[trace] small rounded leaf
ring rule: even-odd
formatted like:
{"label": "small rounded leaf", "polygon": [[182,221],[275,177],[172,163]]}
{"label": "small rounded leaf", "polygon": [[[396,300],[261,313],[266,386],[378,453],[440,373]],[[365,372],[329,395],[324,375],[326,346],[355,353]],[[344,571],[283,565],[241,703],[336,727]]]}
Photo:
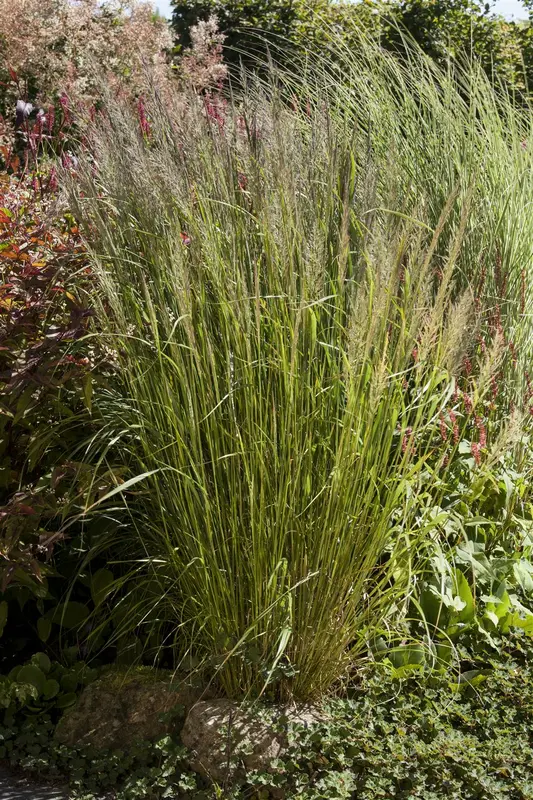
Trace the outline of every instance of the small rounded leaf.
{"label": "small rounded leaf", "polygon": [[45,700],[49,700],[55,698],[60,690],[60,686],[58,682],[54,679],[50,679],[46,681],[43,691],[43,696]]}
{"label": "small rounded leaf", "polygon": [[49,657],[44,653],[41,652],[34,654],[31,660],[33,664],[39,667],[43,673],[47,674],[51,668],[51,662]]}
{"label": "small rounded leaf", "polygon": [[38,667],[30,664],[22,667],[18,673],[17,678],[17,683],[28,684],[35,687],[40,694],[43,692],[46,681],[46,676],[42,670]]}

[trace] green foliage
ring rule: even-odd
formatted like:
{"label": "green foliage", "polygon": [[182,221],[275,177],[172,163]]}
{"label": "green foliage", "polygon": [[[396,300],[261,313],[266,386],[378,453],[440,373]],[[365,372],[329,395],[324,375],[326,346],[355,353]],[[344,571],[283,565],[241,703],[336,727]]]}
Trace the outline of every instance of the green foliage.
{"label": "green foliage", "polygon": [[[72,419],[84,405],[81,387],[92,380],[88,370],[89,360],[76,342],[87,332],[88,314],[83,295],[87,277],[82,273],[83,259],[78,231],[69,215],[44,220],[54,196],[53,173],[44,174],[35,160],[36,177],[33,184],[22,178],[15,190],[15,178],[4,177],[13,190],[5,199],[6,206],[1,209],[0,278],[0,312],[2,316],[0,366],[0,400],[2,412],[0,416],[0,596],[13,581],[33,585],[37,594],[45,554],[49,557],[61,536],[58,532],[67,504],[68,488],[75,482],[76,465],[61,463],[60,458],[77,440],[65,427],[60,435],[52,420]],[[2,152],[11,169],[15,169],[18,158],[5,146]]]}
{"label": "green foliage", "polygon": [[[274,85],[252,84],[241,101],[212,96],[203,110],[195,100],[174,115],[146,97],[152,132],[142,136],[129,108],[113,102],[104,121],[91,131],[97,156],[81,163],[71,198],[91,240],[100,293],[94,299],[105,339],[113,342],[117,366],[115,379],[93,397],[93,412],[103,432],[91,442],[95,463],[103,464],[113,446],[125,480],[104,499],[115,507],[120,497],[131,517],[117,535],[132,570],[118,613],[133,629],[143,626],[156,641],[171,641],[177,665],[192,656],[230,695],[317,696],[347,673],[366,646],[366,633],[403,617],[407,599],[424,576],[431,543],[441,539],[449,494],[462,493],[464,506],[481,499],[502,453],[514,465],[527,424],[520,414],[529,406],[524,371],[531,358],[531,325],[523,312],[531,295],[531,219],[527,209],[533,190],[530,149],[523,146],[532,124],[505,95],[496,95],[481,68],[460,72],[461,84],[413,50],[409,67],[362,39],[357,56],[339,40],[337,58],[342,65],[334,85],[318,71]],[[470,624],[475,599],[465,575],[452,564],[446,593],[455,627]],[[508,522],[496,515],[493,537],[504,537]]]}
{"label": "green foliage", "polygon": [[7,726],[0,725],[0,755],[12,765],[62,783],[67,779],[72,800],[94,800],[110,793],[114,800],[162,800],[166,798],[188,798],[198,800],[211,797],[211,792],[198,787],[196,776],[186,769],[185,762],[186,752],[179,742],[168,736],[154,743],[140,742],[127,751],[102,751],[95,748],[68,748],[53,742],[54,722],[47,714],[38,717],[22,720]]}
{"label": "green foliage", "polygon": [[[4,723],[8,727],[14,725],[16,720],[49,714],[57,718],[57,714],[75,703],[79,694],[85,686],[97,677],[97,671],[88,667],[82,662],[76,662],[70,666],[64,666],[57,662],[51,662],[46,653],[35,653],[26,664],[13,668],[8,675],[0,675],[0,713]],[[0,758],[4,758],[6,754],[0,747]]]}
{"label": "green foliage", "polygon": [[276,3],[251,0],[175,0],[172,24],[180,48],[190,44],[189,30],[192,26],[212,15],[217,17],[221,31],[227,35],[224,51],[225,60],[231,64],[262,52],[267,41],[275,59],[286,63],[290,58],[291,49],[302,52],[317,50],[328,53],[329,58],[336,60],[338,39],[341,35],[346,47],[357,50],[361,36],[374,37],[383,46],[406,57],[413,41],[428,55],[442,66],[448,65],[450,58],[477,58],[494,81],[502,81],[520,91],[525,91],[531,71],[531,31],[523,22],[510,22],[493,13],[490,4],[474,0],[402,0],[398,2],[332,2],[328,0],[315,0],[311,3],[288,0]]}
{"label": "green foliage", "polygon": [[329,0],[314,0],[307,2],[287,0],[200,0],[173,0],[173,25],[180,47],[190,46],[190,28],[213,15],[217,18],[220,30],[227,36],[225,44],[225,58],[231,62],[239,62],[240,58],[251,52],[260,52],[265,43],[260,40],[259,35],[274,43],[284,40],[284,47],[296,41],[302,46],[306,21],[311,21],[316,13],[325,10],[329,5]]}
{"label": "green foliage", "polygon": [[462,459],[450,468],[444,508],[434,508],[435,515],[442,513],[444,522],[439,542],[429,546],[427,568],[419,583],[418,595],[419,615],[414,608],[414,617],[421,616],[423,624],[442,643],[461,642],[481,651],[486,647],[497,649],[501,644],[501,639],[510,629],[519,628],[529,633],[533,632],[533,581],[533,541],[531,537],[532,513],[531,499],[528,489],[529,477],[513,469],[502,456],[496,464],[479,472],[476,476],[469,474],[471,466]]}
{"label": "green foliage", "polygon": [[440,0],[436,3],[429,0],[403,0],[384,11],[381,41],[388,47],[400,52],[405,52],[405,42],[403,38],[406,34],[432,58],[444,66],[452,58],[465,57],[478,59],[490,76],[520,90],[525,90],[524,57],[526,53],[525,27],[521,23],[509,22],[494,14],[489,3],[484,3],[477,0]]}
{"label": "green foliage", "polygon": [[[276,766],[274,776],[259,775],[252,781],[257,785],[272,783],[278,787],[293,786],[287,797],[319,798],[356,797],[360,800],[372,800],[377,797],[463,800],[468,797],[484,800],[496,798],[517,800],[532,797],[530,732],[533,710],[527,686],[531,678],[531,665],[522,652],[519,638],[516,656],[500,663],[490,670],[480,692],[468,681],[450,680],[450,675],[431,679],[413,677],[391,684],[381,670],[366,678],[350,700],[334,702],[331,707],[332,720],[317,729],[299,730],[295,733],[290,755]],[[531,657],[530,645],[525,652]]]}

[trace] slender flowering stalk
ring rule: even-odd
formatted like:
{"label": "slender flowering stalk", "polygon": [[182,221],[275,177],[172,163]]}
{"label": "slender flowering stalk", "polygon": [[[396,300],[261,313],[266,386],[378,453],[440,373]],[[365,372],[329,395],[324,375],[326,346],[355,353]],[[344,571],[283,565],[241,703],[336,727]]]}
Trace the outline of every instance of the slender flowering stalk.
{"label": "slender flowering stalk", "polygon": [[52,136],[55,122],[55,110],[53,105],[50,105],[46,114],[46,126],[48,134]]}
{"label": "slender flowering stalk", "polygon": [[455,406],[457,404],[459,400],[460,392],[457,380],[455,380],[454,384],[454,388],[452,396],[452,400]]}
{"label": "slender flowering stalk", "polygon": [[139,124],[141,132],[144,138],[149,138],[151,134],[151,128],[147,116],[145,103],[144,98],[140,96],[137,102],[137,108]]}
{"label": "slender flowering stalk", "polygon": [[412,441],[413,435],[413,429],[409,426],[405,431],[402,441],[402,452],[406,453],[409,451],[414,452],[414,445]]}
{"label": "slender flowering stalk", "polygon": [[499,334],[503,336],[504,334],[501,316],[501,308],[499,302],[495,307],[490,317],[490,325],[491,329],[494,334]]}
{"label": "slender flowering stalk", "polygon": [[483,449],[486,447],[486,429],[482,419],[479,415],[476,415],[475,420],[475,424],[478,431],[479,438],[478,439],[480,448]]}
{"label": "slender flowering stalk", "polygon": [[64,124],[68,125],[72,122],[69,97],[65,92],[60,95],[59,101],[62,111],[63,116]]}
{"label": "slender flowering stalk", "polygon": [[52,192],[56,191],[58,187],[57,172],[55,167],[52,167],[49,176],[47,186],[48,190]]}
{"label": "slender flowering stalk", "polygon": [[496,286],[498,290],[502,294],[501,290],[502,282],[502,260],[501,253],[498,247],[496,254],[495,261],[495,280]]}
{"label": "slender flowering stalk", "polygon": [[485,285],[486,277],[486,267],[484,263],[483,263],[478,282],[477,286],[477,290],[474,299],[474,303],[476,311],[480,313],[482,309],[482,299]]}

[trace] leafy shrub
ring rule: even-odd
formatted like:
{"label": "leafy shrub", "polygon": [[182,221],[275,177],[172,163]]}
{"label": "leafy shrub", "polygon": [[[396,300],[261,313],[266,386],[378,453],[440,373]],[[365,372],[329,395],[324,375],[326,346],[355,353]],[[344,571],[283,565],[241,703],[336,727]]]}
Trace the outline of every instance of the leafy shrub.
{"label": "leafy shrub", "polygon": [[166,21],[155,14],[153,6],[148,2],[129,0],[125,2],[87,0],[71,3],[66,0],[15,0],[14,4],[2,0],[0,7],[1,31],[2,80],[7,89],[4,99],[4,109],[12,107],[18,99],[45,104],[55,103],[62,92],[67,92],[73,102],[97,97],[102,73],[125,80],[133,91],[142,91],[144,70],[148,64],[157,72],[160,82],[168,78],[166,50],[171,46]]}
{"label": "leafy shrub", "polygon": [[217,17],[221,31],[225,34],[224,59],[228,64],[238,65],[242,59],[257,65],[257,56],[264,52],[266,42],[279,63],[287,63],[294,52],[327,51],[329,59],[336,60],[340,35],[345,46],[354,50],[358,49],[361,36],[374,37],[382,46],[408,58],[413,41],[442,67],[451,59],[466,57],[477,59],[492,78],[522,91],[526,89],[531,68],[531,29],[521,21],[509,21],[494,13],[488,5],[477,0],[448,1],[406,0],[393,4],[379,0],[369,3],[334,2],[330,0],[261,2],[255,0],[173,0],[172,25],[180,48],[189,44],[191,27],[213,15]]}
{"label": "leafy shrub", "polygon": [[320,12],[324,12],[329,6],[328,0],[312,0],[312,2],[289,2],[282,0],[267,2],[260,0],[232,0],[228,1],[214,0],[173,0],[173,26],[176,33],[179,46],[186,47],[191,45],[191,30],[214,15],[226,39],[226,47],[225,58],[230,62],[238,62],[240,58],[262,50],[266,42],[276,45],[281,37],[286,47],[290,42],[303,44],[313,21],[317,24],[317,18]]}
{"label": "leafy shrub", "polygon": [[[101,488],[91,471],[72,458],[72,451],[80,437],[80,410],[90,410],[97,351],[87,337],[91,313],[87,303],[87,285],[92,280],[77,225],[59,199],[57,169],[45,159],[55,143],[60,153],[72,130],[67,118],[68,108],[63,108],[63,116],[56,116],[56,125],[38,118],[34,123],[24,122],[18,144],[7,136],[1,151],[12,174],[3,174],[0,216],[0,406],[0,634],[3,638],[0,659],[0,670],[7,671],[44,647],[57,658],[63,647],[79,656],[79,643],[72,630],[90,614],[80,600],[90,600],[90,591],[83,595],[78,588],[73,604],[64,600],[76,571],[80,548],[80,527],[69,526],[70,547],[64,548],[64,523],[66,515]],[[85,612],[72,623],[71,611],[77,605]],[[74,162],[67,149],[62,153],[65,167]],[[59,544],[63,546],[61,560],[52,561]],[[59,622],[64,621],[68,633],[61,638]]]}
{"label": "leafy shrub", "polygon": [[88,314],[83,285],[85,264],[77,227],[69,216],[52,222],[54,195],[40,196],[40,191],[29,182],[18,187],[8,187],[3,196],[0,253],[2,284],[0,291],[0,310],[2,317],[0,362],[1,366],[0,393],[2,412],[0,419],[2,466],[0,472],[1,532],[1,589],[5,590],[19,568],[39,580],[38,554],[52,550],[55,539],[53,531],[46,532],[46,520],[62,515],[59,498],[73,468],[56,463],[65,441],[52,426],[62,417],[70,416],[90,401],[91,378],[87,354],[74,345],[87,331]]}
{"label": "leafy shrub", "polygon": [[[17,717],[47,714],[61,712],[75,703],[82,688],[95,679],[97,673],[94,669],[90,669],[81,661],[69,667],[50,661],[46,653],[35,653],[27,664],[13,668],[8,676],[0,676],[0,706],[3,710],[4,725],[13,725]],[[0,750],[0,757],[5,758],[6,752]]]}

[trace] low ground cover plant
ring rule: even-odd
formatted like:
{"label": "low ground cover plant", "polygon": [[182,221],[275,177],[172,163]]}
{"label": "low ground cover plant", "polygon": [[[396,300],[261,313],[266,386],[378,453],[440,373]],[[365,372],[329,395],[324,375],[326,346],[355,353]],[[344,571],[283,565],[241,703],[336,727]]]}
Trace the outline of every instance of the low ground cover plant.
{"label": "low ground cover plant", "polygon": [[[509,639],[506,653],[484,662],[477,684],[463,680],[456,670],[421,676],[414,671],[400,679],[393,675],[390,664],[377,664],[362,671],[360,683],[351,689],[347,698],[326,702],[327,719],[319,725],[293,727],[289,751],[266,772],[249,773],[242,787],[211,787],[187,768],[188,754],[176,737],[166,737],[155,743],[141,743],[127,752],[103,752],[93,748],[72,749],[53,743],[54,715],[18,715],[15,724],[0,726],[0,752],[10,764],[71,785],[71,797],[90,799],[103,796],[121,800],[141,798],[234,798],[279,796],[312,800],[320,798],[370,800],[377,797],[430,800],[475,798],[479,800],[528,800],[533,797],[531,728],[533,709],[530,696],[531,670],[531,641],[523,635]],[[259,706],[256,713],[269,716],[270,709]],[[472,657],[462,651],[465,666],[472,663]],[[229,754],[229,761],[239,763],[238,752]]]}

